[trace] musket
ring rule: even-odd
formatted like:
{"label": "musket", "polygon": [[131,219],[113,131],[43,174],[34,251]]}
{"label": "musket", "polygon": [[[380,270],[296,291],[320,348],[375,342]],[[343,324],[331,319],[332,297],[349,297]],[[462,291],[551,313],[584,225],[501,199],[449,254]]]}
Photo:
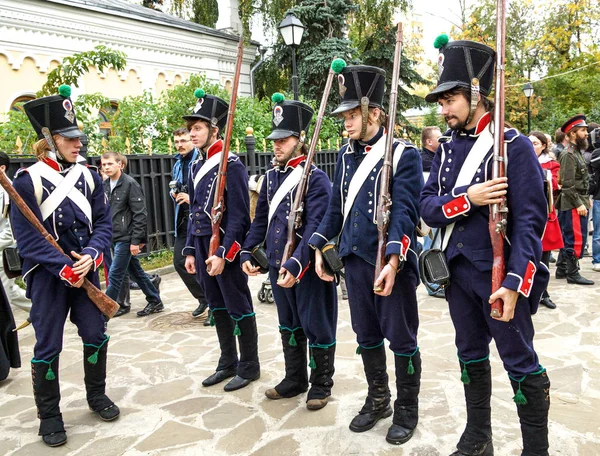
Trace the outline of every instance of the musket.
{"label": "musket", "polygon": [[219,166],[215,193],[213,205],[211,212],[212,233],[209,246],[209,257],[215,254],[220,245],[220,227],[225,209],[225,200],[224,196],[226,185],[228,158],[231,142],[236,104],[244,50],[243,43],[243,35],[241,35],[238,43],[236,67],[232,89],[231,99],[229,104],[228,117],[224,142],[224,146]]}
{"label": "musket", "polygon": [[[390,195],[390,185],[392,169],[394,131],[397,106],[397,99],[400,71],[400,65],[402,49],[403,35],[402,22],[397,23],[397,31],[389,103],[387,131],[383,161],[380,178],[379,193],[379,197],[377,209],[377,217],[378,241],[374,280],[376,282],[386,264],[385,255],[390,217],[390,213],[392,202]],[[374,291],[379,292],[383,291],[383,286],[374,286]]]}
{"label": "musket", "polygon": [[[53,237],[47,231],[41,222],[17,192],[12,185],[4,172],[0,170],[0,183],[22,214],[40,233],[46,241],[67,258],[70,259]],[[118,304],[95,286],[92,282],[85,278],[82,287],[86,292],[91,301],[96,305],[101,312],[109,318],[112,318],[119,308]]]}
{"label": "musket", "polygon": [[[504,99],[505,83],[505,49],[506,27],[506,0],[497,0],[496,17],[496,65],[495,83],[494,138],[492,169],[492,179],[506,176],[505,161],[506,152],[504,138],[504,129],[505,107]],[[493,253],[492,280],[492,295],[500,288],[506,276],[504,252],[504,239],[506,231],[508,208],[504,196],[502,202],[490,205],[489,214],[489,229]],[[491,317],[500,318],[503,313],[503,301],[498,299],[491,304]]]}
{"label": "musket", "polygon": [[[336,72],[331,65],[329,71],[316,120],[311,141],[309,147],[300,181],[298,183],[293,205],[289,215],[288,222],[287,240],[284,249],[281,264],[284,264],[292,256],[296,246],[296,231],[302,226],[302,218],[304,210],[304,202],[308,186],[308,179],[311,173],[312,163],[314,159],[315,153],[326,107],[333,81]],[[283,274],[281,274],[278,280],[282,279]]]}

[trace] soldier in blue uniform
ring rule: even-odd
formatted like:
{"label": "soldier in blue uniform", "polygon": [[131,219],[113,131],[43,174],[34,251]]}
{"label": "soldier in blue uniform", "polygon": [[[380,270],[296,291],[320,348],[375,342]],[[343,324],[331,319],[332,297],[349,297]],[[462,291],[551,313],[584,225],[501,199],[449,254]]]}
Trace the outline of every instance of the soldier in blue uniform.
{"label": "soldier in blue uniform", "polygon": [[[59,357],[62,347],[64,324],[68,313],[83,342],[85,382],[88,405],[104,420],[109,421],[119,417],[119,409],[105,394],[107,350],[109,336],[105,335],[106,319],[81,287],[85,277],[99,287],[97,268],[102,262],[102,253],[111,243],[112,229],[109,208],[105,200],[102,183],[98,174],[77,163],[81,133],[78,128],[68,86],[61,86],[59,95],[40,98],[24,104],[24,109],[40,140],[33,145],[39,161],[28,168],[19,170],[14,181],[14,187],[48,231],[70,257],[66,257],[53,248],[24,217],[16,206],[12,206],[11,215],[15,234],[23,261],[23,272],[27,287],[27,296],[33,301],[30,316],[36,338],[32,368],[33,386],[40,424],[39,432],[47,446],[63,445],[67,439],[60,410]],[[48,128],[50,138],[44,138],[42,128]]]}
{"label": "soldier in blue uniform", "polygon": [[[368,396],[363,407],[349,425],[353,432],[362,432],[372,428],[380,418],[394,414],[393,423],[386,436],[387,441],[394,444],[404,443],[412,437],[418,420],[418,395],[420,387],[421,359],[417,343],[418,315],[416,295],[418,276],[415,229],[419,219],[418,202],[423,182],[420,153],[415,147],[402,141],[395,141],[392,178],[390,182],[390,192],[393,201],[385,255],[388,262],[375,282],[383,287],[383,292],[374,292],[374,275],[378,236],[376,223],[379,192],[379,180],[385,143],[384,114],[382,103],[385,90],[385,71],[376,67],[364,66],[348,66],[338,75],[341,103],[332,114],[342,116],[351,141],[339,151],[330,203],[323,220],[308,242],[318,250],[328,242],[339,236],[339,256],[344,260],[352,325],[356,334],[368,384]],[[397,395],[393,411],[391,410],[384,339],[388,339],[395,361]],[[316,270],[320,277],[329,281],[334,280],[324,272],[321,252],[316,250]]]}
{"label": "soldier in blue uniform", "polygon": [[[486,98],[492,89],[495,51],[487,46],[469,41],[448,42],[447,36],[443,35],[435,41],[440,49],[438,86],[425,99],[430,102],[438,102],[450,130],[440,139],[441,145],[433,160],[430,176],[422,192],[420,208],[422,218],[430,227],[442,229],[442,245],[450,273],[450,283],[445,292],[456,333],[456,341],[467,407],[467,425],[453,456],[493,454],[490,399],[491,395],[491,371],[489,357],[489,344],[493,337],[513,388],[522,430],[524,456],[548,456],[547,420],[549,405],[549,379],[533,347],[534,330],[531,315],[536,312],[542,291],[546,288],[549,275],[547,268],[541,262],[542,249],[541,240],[547,217],[542,171],[530,141],[514,129],[505,129],[504,139],[507,147],[507,166],[506,177],[491,179],[493,140],[492,115],[493,103]],[[489,205],[501,202],[503,196],[507,197],[508,219],[505,247],[506,277],[498,291],[492,294],[491,275],[493,256],[488,224]],[[496,320],[490,316],[490,306],[498,297],[504,301],[504,314]]]}
{"label": "soldier in blue uniform", "polygon": [[331,192],[331,183],[325,173],[312,164],[302,215],[302,224],[296,231],[296,245],[291,257],[282,265],[282,258],[288,235],[288,220],[297,192],[297,187],[306,164],[306,149],[305,140],[313,113],[309,106],[301,102],[284,100],[282,94],[274,94],[273,100],[276,104],[273,109],[272,132],[266,139],[273,140],[274,154],[274,167],[267,171],[259,195],[255,217],[241,254],[242,268],[249,275],[259,275],[260,267],[253,262],[251,252],[258,246],[264,245],[269,264],[268,272],[277,308],[285,362],[285,377],[279,384],[264,393],[269,399],[277,399],[294,397],[307,391],[309,380],[307,372],[307,342],[310,351],[311,387],[307,396],[307,408],[311,410],[322,409],[327,403],[333,383],[337,314],[337,296],[334,283],[321,281],[314,269],[313,251],[308,245],[308,240],[322,219],[328,204]]}
{"label": "soldier in blue uniform", "polygon": [[[225,391],[233,391],[244,387],[260,377],[257,341],[257,328],[247,276],[242,271],[238,254],[250,226],[248,180],[246,168],[236,155],[230,153],[228,160],[226,188],[224,196],[225,210],[220,226],[221,244],[213,255],[209,257],[209,244],[212,231],[211,214],[216,189],[219,164],[223,150],[223,141],[220,136],[227,122],[228,104],[219,98],[205,93],[203,89],[197,89],[194,94],[198,99],[191,115],[184,116],[194,146],[200,153],[198,160],[192,164],[192,170],[188,185],[190,192],[190,210],[186,246],[182,251],[186,258],[185,268],[191,274],[196,273],[209,303],[211,323],[215,325],[221,350],[221,354],[215,373],[203,381],[203,386],[211,386],[234,376],[224,387]],[[236,334],[239,341],[239,361],[236,343]]]}

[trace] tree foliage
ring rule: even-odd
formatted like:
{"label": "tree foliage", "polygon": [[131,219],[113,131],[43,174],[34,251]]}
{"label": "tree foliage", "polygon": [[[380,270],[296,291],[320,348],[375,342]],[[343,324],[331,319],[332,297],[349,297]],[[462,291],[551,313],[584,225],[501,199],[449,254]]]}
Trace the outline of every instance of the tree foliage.
{"label": "tree foliage", "polygon": [[191,20],[196,23],[213,28],[215,27],[219,17],[218,0],[192,0],[192,16]]}

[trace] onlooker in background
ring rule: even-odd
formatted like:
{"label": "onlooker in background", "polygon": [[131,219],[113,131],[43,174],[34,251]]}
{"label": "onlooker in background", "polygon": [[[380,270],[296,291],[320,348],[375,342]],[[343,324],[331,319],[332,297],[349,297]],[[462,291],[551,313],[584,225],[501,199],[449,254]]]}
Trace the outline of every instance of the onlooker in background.
{"label": "onlooker in background", "polygon": [[[108,152],[102,155],[102,163],[104,171],[108,178],[104,183],[104,190],[111,206],[113,230],[113,260],[109,273],[109,284],[105,294],[115,300],[118,298],[126,271],[137,282],[146,297],[147,306],[136,314],[140,317],[165,310],[160,298],[159,292],[141,266],[137,256],[143,247],[147,236],[147,215],[144,195],[138,183],[130,176],[122,172],[120,155],[114,152]],[[130,312],[130,307],[121,307],[117,313],[121,315]]]}
{"label": "onlooker in background", "polygon": [[[558,162],[550,157],[548,147],[548,141],[546,135],[538,131],[532,131],[529,136],[538,159],[545,174],[545,181],[548,192],[552,192],[552,201],[558,190],[558,177],[560,166]],[[544,233],[542,237],[542,249],[543,251],[541,260],[548,268],[551,250],[562,249],[564,245],[561,230],[554,204],[549,210],[548,217]],[[552,301],[546,288],[542,294],[540,303],[546,307],[555,310],[556,306]]]}
{"label": "onlooker in background", "polygon": [[593,199],[593,223],[592,246],[592,267],[595,272],[600,272],[600,126],[589,132],[590,136],[589,141],[594,149],[591,155],[590,165],[592,172],[589,192]]}
{"label": "onlooker in background", "polygon": [[[175,146],[178,152],[172,173],[173,179],[170,184],[171,189],[170,196],[175,202],[175,236],[173,265],[175,269],[194,298],[198,300],[198,307],[192,312],[192,316],[197,317],[205,313],[208,307],[208,303],[203,290],[195,274],[188,273],[185,267],[186,258],[183,253],[186,243],[188,229],[190,196],[187,186],[192,164],[198,159],[199,155],[190,138],[189,131],[185,128],[179,128],[173,132]],[[204,326],[210,326],[208,317],[204,322]]]}
{"label": "onlooker in background", "polygon": [[427,181],[431,167],[432,162],[436,151],[439,146],[439,142],[438,140],[442,133],[439,127],[435,126],[428,126],[423,128],[421,136],[423,149],[421,151],[421,155],[423,170],[425,181]]}
{"label": "onlooker in background", "polygon": [[555,145],[551,151],[555,156],[558,161],[561,153],[568,145],[569,141],[562,129],[558,128],[555,133]]}
{"label": "onlooker in background", "polygon": [[589,184],[589,175],[586,163],[580,151],[587,149],[587,130],[586,117],[582,115],[576,115],[567,121],[561,128],[567,136],[569,143],[568,147],[561,153],[559,161],[560,165],[559,181],[561,185],[561,192],[556,203],[556,208],[559,212],[559,220],[562,231],[564,243],[564,248],[560,250],[557,262],[556,279],[566,278],[568,283],[593,286],[594,282],[580,275],[578,259],[582,257],[585,243],[584,239],[587,235],[587,223],[590,201],[588,192]]}
{"label": "onlooker in background", "polygon": [[[4,250],[15,243],[8,215],[9,198],[7,193],[3,188],[0,192],[0,272],[1,285],[6,294],[9,303],[27,312],[31,311],[31,301],[25,295],[25,291],[19,287],[15,280],[8,277],[4,271],[3,262],[1,257]],[[8,167],[10,162],[8,155],[4,152],[0,152],[0,170],[6,173]]]}

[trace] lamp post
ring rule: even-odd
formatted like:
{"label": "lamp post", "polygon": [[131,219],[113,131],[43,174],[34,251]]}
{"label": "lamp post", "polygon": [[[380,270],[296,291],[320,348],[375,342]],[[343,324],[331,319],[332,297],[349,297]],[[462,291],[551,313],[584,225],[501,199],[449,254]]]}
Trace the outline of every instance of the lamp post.
{"label": "lamp post", "polygon": [[527,99],[528,119],[528,129],[527,133],[529,134],[531,130],[531,117],[530,100],[534,92],[534,88],[532,84],[528,82],[524,85],[523,90],[522,88],[524,94]]}
{"label": "lamp post", "polygon": [[294,100],[298,100],[298,80],[296,66],[296,47],[300,45],[305,28],[301,21],[292,13],[287,13],[287,15],[279,25],[279,30],[286,45],[292,47],[292,80],[293,84]]}

